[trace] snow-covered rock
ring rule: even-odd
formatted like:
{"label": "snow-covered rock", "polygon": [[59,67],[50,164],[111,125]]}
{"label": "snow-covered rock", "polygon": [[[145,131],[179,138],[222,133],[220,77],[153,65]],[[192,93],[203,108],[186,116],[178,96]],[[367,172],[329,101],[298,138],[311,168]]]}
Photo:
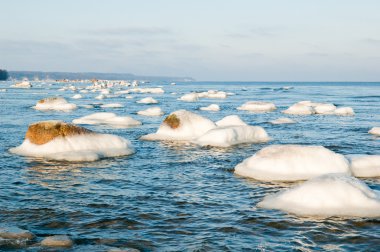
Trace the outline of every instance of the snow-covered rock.
{"label": "snow-covered rock", "polygon": [[272,124],[291,124],[296,123],[295,121],[289,118],[279,118],[277,119],[269,122]]}
{"label": "snow-covered rock", "polygon": [[198,96],[197,93],[188,93],[190,94],[186,94],[180,97],[178,100],[189,102],[194,102],[198,100]]}
{"label": "snow-covered rock", "polygon": [[202,135],[211,129],[215,128],[216,126],[212,121],[206,118],[194,113],[184,110],[179,110],[170,114],[163,122],[160,126],[156,133],[146,135],[141,137],[142,140],[160,140],[183,141],[192,140]]}
{"label": "snow-covered rock", "polygon": [[380,127],[373,127],[372,129],[367,132],[370,134],[374,134],[372,135],[380,136]]}
{"label": "snow-covered rock", "polygon": [[241,110],[245,110],[258,113],[268,112],[272,111],[276,109],[276,106],[272,103],[268,102],[256,101],[248,101],[241,106],[236,109]]}
{"label": "snow-covered rock", "polygon": [[266,142],[270,140],[266,132],[262,127],[256,126],[227,126],[223,127],[218,127],[210,130],[206,132],[206,133],[192,142],[201,146],[229,147],[235,145],[245,143],[255,143]]}
{"label": "snow-covered rock", "polygon": [[30,125],[26,134],[24,142],[20,146],[10,149],[10,153],[26,156],[38,157],[55,160],[76,161],[94,161],[106,157],[111,157],[127,155],[135,153],[129,141],[119,136],[107,134],[100,134],[75,125],[69,124],[59,121],[45,121],[36,123]]}
{"label": "snow-covered rock", "polygon": [[350,161],[350,167],[352,172],[354,176],[359,177],[380,177],[380,155],[350,155],[348,157]]}
{"label": "snow-covered rock", "polygon": [[287,109],[283,111],[282,112],[286,114],[301,115],[309,115],[314,114],[329,115],[350,116],[356,115],[351,107],[345,107],[337,108],[334,104],[330,103],[317,103],[309,101],[302,101],[295,104],[294,104]]}
{"label": "snow-covered rock", "polygon": [[16,88],[31,88],[32,86],[32,84],[28,81],[21,81],[23,82],[16,83],[13,85],[11,85],[11,87]]}
{"label": "snow-covered rock", "polygon": [[145,110],[139,111],[138,110],[137,114],[145,116],[160,116],[164,114],[164,113],[161,109],[160,107],[152,107]]}
{"label": "snow-covered rock", "polygon": [[334,112],[335,115],[344,116],[353,116],[355,115],[354,110],[350,107],[340,107],[342,108],[337,108]]}
{"label": "snow-covered rock", "polygon": [[315,111],[313,107],[304,104],[298,103],[291,106],[287,109],[283,111],[282,112],[286,114],[299,115],[310,115],[315,113]]}
{"label": "snow-covered rock", "polygon": [[77,106],[76,105],[72,103],[68,103],[65,98],[59,97],[50,97],[48,98],[47,98],[39,100],[33,108],[37,110],[49,110],[68,111],[73,110],[77,108]]}
{"label": "snow-covered rock", "polygon": [[90,125],[99,124],[115,126],[122,126],[126,127],[137,126],[142,124],[141,122],[132,118],[128,116],[117,116],[116,114],[112,113],[102,112],[92,114],[76,119],[73,120],[73,123],[78,124],[86,124]]}
{"label": "snow-covered rock", "polygon": [[76,94],[70,98],[75,99],[81,99],[82,97],[82,95],[80,94]]}
{"label": "snow-covered rock", "polygon": [[239,175],[265,181],[287,181],[306,180],[321,175],[329,173],[343,173],[350,174],[350,170],[348,162],[343,155],[337,154],[321,146],[284,145],[273,145],[264,148],[242,162],[235,167],[235,173]]}
{"label": "snow-covered rock", "polygon": [[218,111],[220,110],[220,106],[216,104],[212,104],[206,107],[200,107],[200,110],[209,111]]}
{"label": "snow-covered rock", "polygon": [[150,104],[157,104],[158,102],[158,101],[151,97],[147,97],[142,99],[138,101],[137,102],[137,103]]}
{"label": "snow-covered rock", "polygon": [[363,182],[351,176],[340,174],[327,174],[310,180],[294,187],[275,194],[266,196],[262,201],[257,204],[258,207],[270,209],[276,209],[297,215],[304,216],[315,216],[328,217],[332,216],[347,217],[380,217],[380,192],[371,189]]}

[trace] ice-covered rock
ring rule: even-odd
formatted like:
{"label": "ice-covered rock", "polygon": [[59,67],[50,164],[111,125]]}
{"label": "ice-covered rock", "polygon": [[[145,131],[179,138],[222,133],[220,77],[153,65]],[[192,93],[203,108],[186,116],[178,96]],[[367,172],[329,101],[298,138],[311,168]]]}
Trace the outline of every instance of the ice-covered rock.
{"label": "ice-covered rock", "polygon": [[124,107],[124,105],[120,103],[111,103],[107,104],[104,104],[99,107],[103,108],[119,108]]}
{"label": "ice-covered rock", "polygon": [[156,87],[158,88],[135,88],[129,89],[129,92],[132,93],[148,93],[157,94],[161,94],[165,92],[161,87]]}
{"label": "ice-covered rock", "polygon": [[194,113],[184,110],[179,110],[172,113],[167,117],[160,126],[156,133],[146,135],[141,137],[142,140],[170,140],[174,141],[179,140],[192,140],[202,135],[211,129],[215,128],[216,126],[212,121],[206,118]]}
{"label": "ice-covered rock", "polygon": [[270,209],[276,209],[301,216],[315,216],[328,217],[332,216],[347,217],[380,217],[380,192],[371,189],[363,182],[353,177],[342,174],[328,174],[320,176],[294,187],[275,194],[266,196],[262,201],[257,204],[258,207]]}
{"label": "ice-covered rock", "polygon": [[321,146],[284,145],[273,145],[264,148],[242,162],[235,167],[235,173],[239,175],[265,181],[287,181],[306,180],[321,175],[329,173],[343,173],[350,174],[350,171],[348,162],[343,155],[337,154]]}
{"label": "ice-covered rock", "polygon": [[249,124],[247,124],[243,121],[242,121],[240,117],[236,115],[230,115],[223,118],[215,123],[218,127],[231,126],[246,126]]}
{"label": "ice-covered rock", "polygon": [[138,101],[137,102],[137,103],[150,104],[157,104],[158,102],[158,101],[151,97],[147,97],[142,99]]}
{"label": "ice-covered rock", "polygon": [[206,107],[200,107],[200,110],[209,111],[218,111],[220,110],[220,106],[216,104],[212,104]]}
{"label": "ice-covered rock", "polygon": [[38,101],[37,103],[33,108],[37,110],[49,110],[68,111],[73,110],[77,108],[77,106],[76,105],[72,103],[68,103],[63,97],[48,97],[50,98],[45,98]]}
{"label": "ice-covered rock", "polygon": [[206,133],[192,142],[201,146],[229,147],[235,145],[245,143],[255,143],[266,142],[270,140],[266,132],[262,127],[256,126],[227,126],[221,127],[214,128],[206,132]]}
{"label": "ice-covered rock", "polygon": [[370,134],[374,134],[372,135],[380,136],[380,127],[373,127],[372,129],[367,132]]}
{"label": "ice-covered rock", "polygon": [[112,113],[102,112],[92,114],[76,119],[72,120],[74,124],[86,124],[90,125],[99,124],[115,126],[122,126],[126,127],[137,126],[142,124],[141,122],[132,118],[128,116],[117,116],[116,114]]}
{"label": "ice-covered rock", "polygon": [[217,98],[220,99],[224,99],[228,96],[226,92],[222,91],[212,90],[208,90],[207,92],[203,92],[197,93],[197,96],[200,98],[209,98],[213,99]]}
{"label": "ice-covered rock", "polygon": [[380,177],[380,155],[350,155],[348,157],[350,161],[350,167],[352,172],[354,176],[359,177]]}
{"label": "ice-covered rock", "polygon": [[101,94],[97,96],[96,95],[95,99],[101,100],[107,97],[103,94]]}
{"label": "ice-covered rock", "polygon": [[268,102],[256,101],[248,101],[241,106],[236,109],[241,110],[245,110],[258,113],[268,112],[272,111],[276,109],[276,106],[272,103]]}
{"label": "ice-covered rock", "polygon": [[31,88],[32,86],[32,84],[28,81],[24,81],[16,83],[13,85],[11,85],[11,87],[16,88]]}
{"label": "ice-covered rock", "polygon": [[295,121],[289,118],[279,118],[277,119],[269,122],[272,124],[291,124],[296,123]]}
{"label": "ice-covered rock", "polygon": [[160,116],[164,114],[164,113],[161,109],[160,107],[152,107],[145,110],[139,111],[138,110],[137,114],[147,116]]}
{"label": "ice-covered rock", "polygon": [[198,94],[196,93],[188,93],[190,94],[186,94],[180,97],[178,100],[189,102],[194,102],[198,100]]}
{"label": "ice-covered rock", "polygon": [[286,114],[299,115],[310,115],[315,113],[315,111],[313,107],[304,104],[298,103],[291,106],[287,109],[283,111],[282,112]]}
{"label": "ice-covered rock", "polygon": [[76,94],[70,98],[75,99],[81,99],[82,97],[82,95],[80,94]]}
{"label": "ice-covered rock", "polygon": [[350,107],[340,107],[342,108],[337,108],[334,112],[335,115],[344,116],[353,116],[355,115],[354,110]]}
{"label": "ice-covered rock", "polygon": [[41,245],[47,247],[72,247],[73,245],[73,241],[66,235],[53,235],[55,236],[51,236],[47,237],[41,241]]}
{"label": "ice-covered rock", "polygon": [[10,149],[10,152],[20,155],[27,156],[39,157],[56,160],[77,161],[94,161],[104,157],[112,157],[132,154],[134,151],[129,141],[116,135],[104,134],[100,134],[72,124],[68,124],[61,121],[46,121],[35,123],[30,125],[26,134],[24,142],[20,146]]}
{"label": "ice-covered rock", "polygon": [[328,103],[315,103],[310,105],[315,108],[314,109],[314,110],[316,114],[332,114],[336,110],[336,106],[334,104]]}

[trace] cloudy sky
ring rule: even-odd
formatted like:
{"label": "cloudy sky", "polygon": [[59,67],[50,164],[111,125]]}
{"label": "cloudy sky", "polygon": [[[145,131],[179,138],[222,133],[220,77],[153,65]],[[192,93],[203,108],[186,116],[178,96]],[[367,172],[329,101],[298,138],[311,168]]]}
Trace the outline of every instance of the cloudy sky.
{"label": "cloudy sky", "polygon": [[375,0],[187,0],[66,0],[5,0],[1,2],[0,23],[0,68],[11,70],[69,71],[74,72],[123,72],[144,75],[190,76],[198,80],[287,81],[380,81],[380,1]]}

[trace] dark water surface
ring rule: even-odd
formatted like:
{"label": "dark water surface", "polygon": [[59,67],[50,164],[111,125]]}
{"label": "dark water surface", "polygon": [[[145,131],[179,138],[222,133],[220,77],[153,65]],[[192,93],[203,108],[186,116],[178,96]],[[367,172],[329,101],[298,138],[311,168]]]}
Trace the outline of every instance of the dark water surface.
{"label": "dark water surface", "polygon": [[[295,183],[265,183],[233,175],[233,167],[265,146],[272,144],[305,144],[322,145],[340,154],[380,154],[380,140],[367,133],[370,128],[380,125],[380,83],[210,83],[206,82],[179,83],[175,86],[163,83],[152,83],[146,86],[152,87],[162,84],[166,94],[132,94],[135,99],[124,99],[125,95],[100,101],[93,98],[99,93],[82,94],[85,98],[77,100],[71,99],[74,91],[58,91],[64,84],[43,84],[30,89],[12,89],[9,82],[0,82],[0,88],[6,88],[8,92],[0,92],[0,169],[0,220],[2,226],[15,226],[32,231],[37,237],[35,243],[47,236],[58,234],[68,234],[76,244],[68,251],[106,251],[112,248],[136,248],[142,251],[297,251],[378,251],[380,247],[380,219],[355,218],[349,219],[331,218],[327,219],[303,218],[273,210],[258,209],[254,207],[265,195],[293,185]],[[9,153],[7,149],[21,144],[29,124],[36,121],[56,119],[69,122],[82,116],[101,111],[113,112],[119,115],[129,115],[143,122],[143,126],[126,129],[117,129],[101,126],[87,126],[95,131],[119,135],[130,140],[137,152],[132,156],[104,159],[94,162],[53,162],[17,156]],[[210,148],[158,142],[138,141],[139,136],[156,131],[165,116],[157,117],[138,116],[134,113],[152,106],[139,104],[134,101],[150,96],[155,97],[166,115],[180,108],[195,111],[213,120],[218,120],[227,115],[236,114],[249,124],[263,126],[274,141],[265,144],[241,145],[231,148]],[[323,116],[287,116],[299,122],[291,125],[272,125],[267,122],[285,116],[280,112],[294,103],[303,100],[333,103],[338,106],[351,106],[357,114],[353,117]],[[125,108],[79,108],[71,112],[41,112],[31,108],[38,100],[53,95],[59,95],[76,104],[107,103],[121,102]],[[177,101],[180,96],[191,91],[206,91],[212,89],[236,93],[225,99],[202,99],[193,103]],[[236,110],[238,106],[249,100],[269,101],[275,103],[278,109],[272,113],[257,114]],[[24,247],[0,246],[0,250],[46,251],[33,243]],[[221,112],[199,111],[198,108],[212,103],[220,104]],[[364,180],[371,188],[380,190],[380,177]],[[284,86],[294,87],[286,90]]]}

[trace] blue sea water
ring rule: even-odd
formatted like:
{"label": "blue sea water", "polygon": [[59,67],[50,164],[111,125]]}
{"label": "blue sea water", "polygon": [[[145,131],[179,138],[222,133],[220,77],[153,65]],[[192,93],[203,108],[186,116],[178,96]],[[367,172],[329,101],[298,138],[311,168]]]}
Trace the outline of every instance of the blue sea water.
{"label": "blue sea water", "polygon": [[[106,251],[112,248],[134,248],[144,251],[368,251],[378,251],[380,247],[380,220],[363,218],[302,218],[275,210],[258,209],[254,206],[266,195],[294,185],[294,183],[276,183],[262,182],[233,175],[233,170],[236,165],[262,148],[272,144],[293,144],[322,145],[340,154],[380,154],[380,140],[367,133],[371,127],[380,126],[380,83],[296,83],[198,82],[178,83],[174,86],[164,82],[146,84],[141,87],[163,86],[165,94],[132,94],[133,99],[127,99],[123,96],[110,98],[101,101],[93,99],[98,93],[83,94],[84,98],[77,100],[71,99],[75,91],[58,91],[65,83],[37,84],[31,89],[8,88],[12,82],[0,82],[0,89],[6,88],[7,92],[0,92],[0,226],[15,226],[32,231],[37,237],[33,243],[22,246],[0,243],[0,250],[42,251],[37,242],[47,236],[58,234],[68,234],[76,243],[69,251]],[[44,120],[63,120],[68,122],[85,115],[101,111],[113,112],[119,115],[129,115],[143,122],[142,126],[125,129],[118,129],[102,126],[88,126],[91,130],[119,135],[130,140],[137,152],[132,156],[103,159],[93,162],[56,162],[18,156],[8,152],[9,148],[21,145],[29,123]],[[264,144],[247,144],[225,149],[201,147],[169,143],[140,141],[138,137],[155,131],[166,116],[150,117],[138,116],[136,112],[152,106],[135,103],[146,96],[154,97],[166,115],[178,109],[190,110],[216,121],[227,115],[236,114],[249,124],[263,126],[273,140]],[[357,114],[353,117],[327,116],[288,116],[299,123],[289,125],[272,125],[267,122],[284,116],[281,111],[301,100],[333,103],[338,106],[351,106]],[[56,95],[63,96],[69,101],[80,105],[98,103],[124,103],[124,108],[79,108],[71,112],[41,112],[31,108],[40,99]],[[194,91],[206,91],[211,89],[236,93],[225,99],[201,99],[196,102],[184,102],[176,100],[182,95]],[[278,108],[275,112],[259,114],[236,110],[243,103],[250,100],[274,102]],[[197,110],[212,103],[220,104],[221,111],[215,112]],[[363,179],[373,189],[380,190],[380,178]]]}

